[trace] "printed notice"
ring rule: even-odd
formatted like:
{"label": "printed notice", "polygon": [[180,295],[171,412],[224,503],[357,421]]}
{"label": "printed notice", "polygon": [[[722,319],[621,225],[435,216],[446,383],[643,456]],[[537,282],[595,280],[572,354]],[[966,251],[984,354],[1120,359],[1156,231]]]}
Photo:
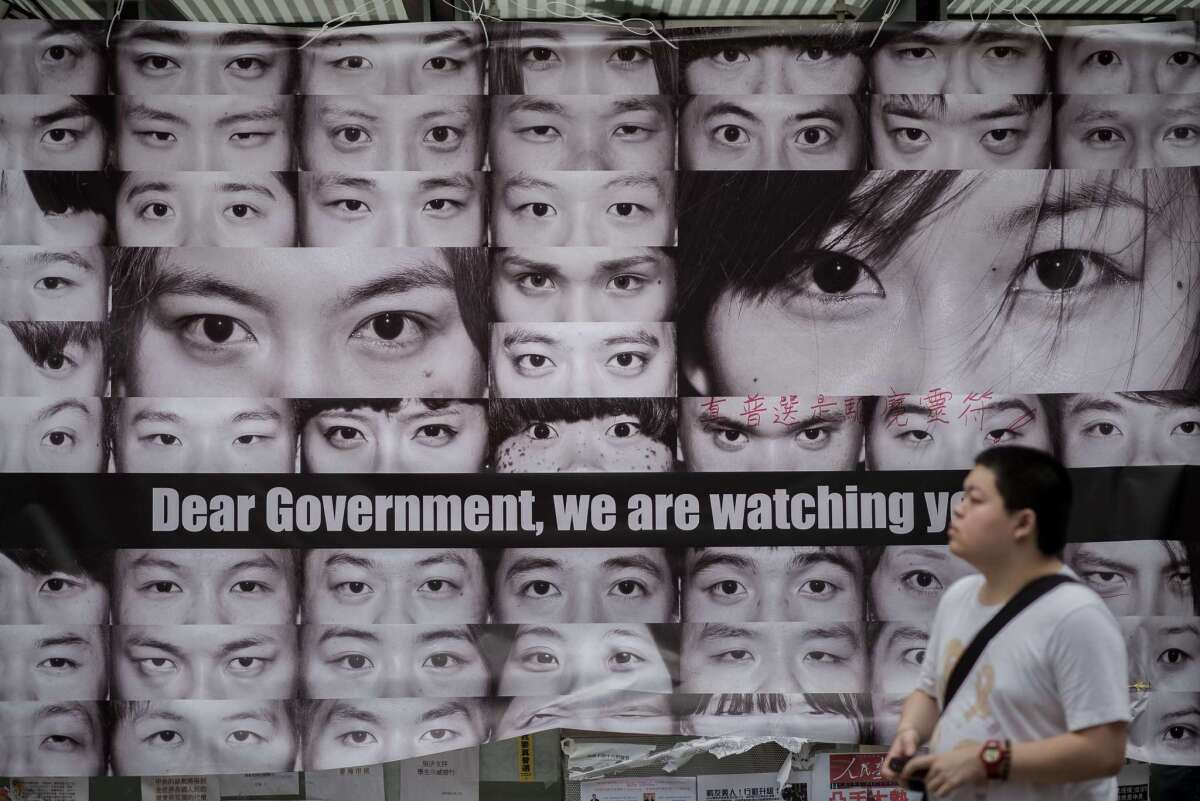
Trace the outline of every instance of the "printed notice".
{"label": "printed notice", "polygon": [[630,778],[607,779],[581,783],[580,801],[696,801],[696,779],[692,777],[632,777]]}
{"label": "printed notice", "polygon": [[401,764],[401,794],[404,801],[478,801],[479,789],[479,748],[469,748],[405,760]]}

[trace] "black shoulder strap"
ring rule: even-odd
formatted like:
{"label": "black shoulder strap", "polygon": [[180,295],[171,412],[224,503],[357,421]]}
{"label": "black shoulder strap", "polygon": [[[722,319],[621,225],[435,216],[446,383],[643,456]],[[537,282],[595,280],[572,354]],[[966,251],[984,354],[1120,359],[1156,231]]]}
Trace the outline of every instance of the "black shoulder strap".
{"label": "black shoulder strap", "polygon": [[1053,574],[1040,577],[1027,584],[1000,609],[976,635],[954,666],[948,678],[942,707],[943,711],[948,708],[953,697],[964,682],[986,646],[998,632],[1022,611],[1038,599],[1059,585],[1076,581],[1069,576],[1062,574]]}

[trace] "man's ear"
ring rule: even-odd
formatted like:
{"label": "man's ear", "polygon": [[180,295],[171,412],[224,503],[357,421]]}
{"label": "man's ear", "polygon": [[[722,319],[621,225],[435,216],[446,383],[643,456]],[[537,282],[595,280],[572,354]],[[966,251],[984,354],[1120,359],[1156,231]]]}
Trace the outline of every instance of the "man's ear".
{"label": "man's ear", "polygon": [[1036,546],[1036,537],[1037,533],[1036,520],[1036,513],[1031,509],[1021,509],[1015,513],[1015,527],[1013,531],[1014,540],[1019,543],[1031,538]]}

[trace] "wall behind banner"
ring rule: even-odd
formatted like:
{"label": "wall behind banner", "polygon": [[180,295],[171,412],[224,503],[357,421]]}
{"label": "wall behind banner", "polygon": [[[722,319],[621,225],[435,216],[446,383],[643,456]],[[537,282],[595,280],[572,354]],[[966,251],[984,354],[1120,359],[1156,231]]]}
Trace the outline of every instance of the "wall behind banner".
{"label": "wall behind banner", "polygon": [[[1200,595],[1192,577],[1200,547],[1183,488],[1200,459],[1200,43],[1195,22],[1061,28],[1048,41],[1019,24],[819,25],[671,28],[668,40],[608,26],[530,23],[478,24],[409,24],[317,31],[150,21],[101,24],[0,21],[0,472],[77,475],[50,507],[14,475],[0,495],[0,775],[133,775],[326,769],[396,760],[554,727],[669,734],[783,733],[832,742],[888,743],[920,666],[939,593],[969,570],[939,542],[904,540],[904,507],[845,482],[854,472],[962,470],[988,445],[1016,442],[1054,452],[1081,475],[1164,481],[1155,501],[1123,490],[1095,501],[1095,520],[1137,520],[1126,533],[1074,537],[1064,559],[1122,621],[1131,660],[1131,758],[1171,765],[1200,765]],[[134,479],[83,474],[206,474],[215,487],[240,472],[282,487],[325,473],[351,494],[372,482],[362,474],[576,473],[602,473],[595,485],[652,491],[667,473],[717,473],[689,478],[700,493],[753,481],[768,500],[746,514],[745,530],[778,530],[782,544],[743,546],[737,533],[630,545],[589,528],[588,547],[484,547],[450,536],[441,547],[364,548],[347,536],[311,546],[151,547],[131,529],[85,534]],[[844,485],[839,527],[870,537],[793,537],[769,497],[801,470]],[[932,475],[895,473],[896,482],[943,490]]]}

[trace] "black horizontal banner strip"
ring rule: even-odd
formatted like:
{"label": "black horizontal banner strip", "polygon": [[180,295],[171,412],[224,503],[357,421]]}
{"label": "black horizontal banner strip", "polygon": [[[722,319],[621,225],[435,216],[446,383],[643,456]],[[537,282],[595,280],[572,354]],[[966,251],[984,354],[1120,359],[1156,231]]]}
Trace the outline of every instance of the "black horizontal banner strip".
{"label": "black horizontal banner strip", "polygon": [[[492,474],[314,475],[135,475],[29,474],[0,476],[0,540],[4,547],[42,547],[59,542],[77,547],[318,547],[324,545],[374,547],[563,547],[636,545],[925,544],[945,542],[945,518],[965,473],[958,471],[927,472],[499,475]],[[1077,495],[1069,538],[1074,541],[1200,539],[1200,467],[1097,468],[1072,470]]]}

